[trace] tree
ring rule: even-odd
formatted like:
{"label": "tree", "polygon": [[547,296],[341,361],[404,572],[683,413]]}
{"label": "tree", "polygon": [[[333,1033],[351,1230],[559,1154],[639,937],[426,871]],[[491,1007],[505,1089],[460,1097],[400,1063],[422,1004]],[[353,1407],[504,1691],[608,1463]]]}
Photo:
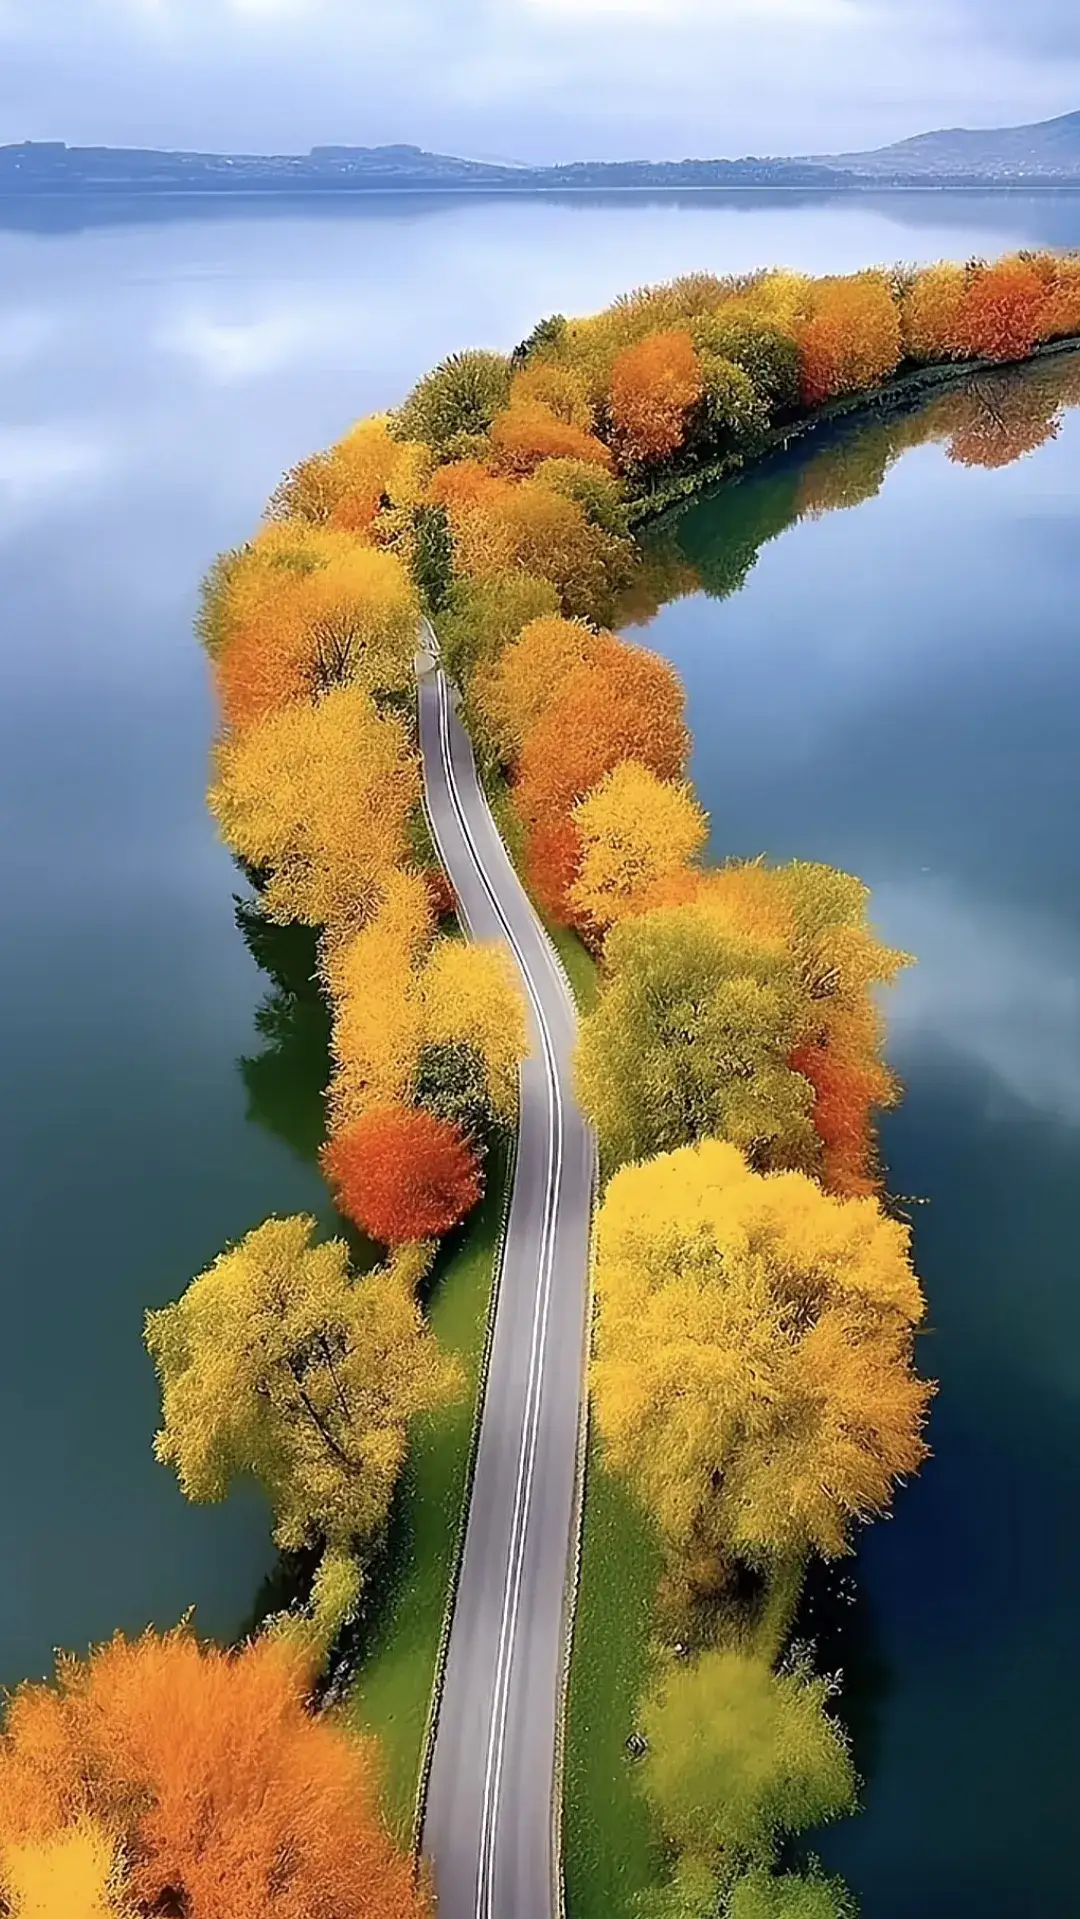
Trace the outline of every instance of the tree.
{"label": "tree", "polygon": [[597,1303],[593,1396],[606,1464],[628,1480],[675,1556],[704,1551],[766,1568],[812,1549],[831,1557],[847,1551],[850,1527],[888,1507],[894,1480],[916,1469],[926,1454],[920,1431],[931,1391],[912,1371],[913,1331],[925,1308],[910,1260],[910,1231],[868,1198],[834,1199],[803,1173],[756,1175],[735,1146],[708,1140],[621,1170],[609,1182],[597,1226]]}
{"label": "tree", "polygon": [[339,685],[359,684],[376,696],[402,693],[411,686],[420,606],[412,581],[398,556],[342,536],[345,544],[317,568],[267,582],[269,589],[244,611],[238,606],[231,637],[217,660],[217,682],[226,718],[233,727],[243,727],[286,703],[312,699]]}
{"label": "tree", "polygon": [[580,1098],[598,1131],[606,1160],[617,1164],[713,1135],[736,1142],[761,1169],[778,1166],[816,1167],[817,1149],[811,1118],[812,1088],[788,1063],[799,1025],[800,999],[788,956],[727,937],[693,906],[654,911],[613,928],[605,945],[606,975],[597,1007],[582,1023],[577,1065]]}
{"label": "tree", "polygon": [[843,278],[827,278],[811,283],[810,312],[799,328],[797,339],[800,371],[800,394],[804,405],[815,406],[835,396],[861,391],[885,379],[899,364],[902,351],[900,312],[884,274],[869,272]]}
{"label": "tree", "polygon": [[611,452],[592,432],[564,419],[539,400],[517,399],[492,422],[491,441],[497,463],[502,470],[517,475],[528,475],[544,460],[556,458],[571,459],[606,468],[613,466]]}
{"label": "tree", "polygon": [[741,457],[749,457],[761,451],[766,442],[769,417],[766,405],[759,397],[748,374],[735,363],[715,354],[701,354],[703,396],[697,419],[687,437],[693,443],[699,443],[704,451],[734,453]]}
{"label": "tree", "polygon": [[631,467],[648,465],[672,456],[685,441],[689,413],[702,398],[703,382],[700,363],[690,334],[685,329],[654,333],[620,353],[614,364],[611,377],[610,404],[613,442],[622,461]]}
{"label": "tree", "polygon": [[1053,258],[1053,277],[1048,289],[1048,297],[1040,316],[1039,330],[1040,338],[1046,341],[1080,335],[1080,258],[1071,256],[1063,258]]}
{"label": "tree", "polygon": [[1039,338],[1042,315],[1047,303],[1047,288],[1041,276],[1030,263],[1015,255],[988,266],[975,262],[969,271],[967,287],[957,315],[956,332],[961,351],[974,357],[1005,361],[1026,358]]}
{"label": "tree", "polygon": [[506,761],[517,761],[529,733],[559,696],[566,679],[580,667],[602,662],[618,644],[609,633],[601,634],[582,620],[570,620],[558,615],[530,620],[503,650],[489,669],[475,678],[474,694],[492,736]]}
{"label": "tree", "polygon": [[598,929],[602,933],[634,909],[634,904],[662,879],[692,861],[707,839],[708,819],[686,784],[659,780],[649,768],[629,759],[618,764],[574,809],[574,820],[580,839],[581,851],[577,874],[567,896],[582,928]]}
{"label": "tree", "polygon": [[412,1091],[414,1103],[458,1127],[465,1138],[482,1150],[499,1123],[489,1092],[486,1062],[477,1048],[461,1040],[428,1042],[420,1048]]}
{"label": "tree", "polygon": [[734,364],[746,374],[770,418],[790,412],[798,401],[798,356],[795,341],[791,334],[756,315],[740,302],[725,305],[695,321],[690,331],[699,352]]}
{"label": "tree", "polygon": [[615,640],[604,646],[600,658],[568,674],[555,697],[528,732],[520,757],[514,802],[529,828],[553,825],[569,816],[571,809],[623,760],[635,759],[664,781],[683,777],[689,746],[681,683],[670,664],[646,649]]}
{"label": "tree", "polygon": [[531,575],[519,570],[509,570],[482,578],[456,578],[451,586],[449,601],[438,626],[442,655],[450,673],[460,680],[467,681],[478,664],[490,662],[531,620],[559,614],[559,597],[551,582],[539,575]]}
{"label": "tree", "polygon": [[412,524],[414,537],[411,558],[412,575],[425,610],[432,616],[437,616],[450,604],[453,584],[453,547],[448,516],[444,508],[429,504],[420,504],[413,509]]}
{"label": "tree", "polygon": [[962,356],[960,317],[967,288],[967,276],[963,267],[949,263],[939,263],[916,273],[901,302],[901,319],[903,343],[906,356],[923,363],[938,363]]}
{"label": "tree", "polygon": [[419,981],[422,1032],[425,1044],[465,1044],[483,1061],[487,1095],[493,1111],[504,1124],[512,1121],[517,1111],[518,1068],[529,1050],[522,988],[505,947],[442,938],[432,949]]}
{"label": "tree", "polygon": [[370,923],[324,952],[323,968],[333,1007],[332,1049],[334,1068],[328,1103],[332,1127],[338,1131],[371,1107],[406,1101],[423,1039],[418,970],[433,935],[432,897],[424,874],[403,869],[387,875],[377,913]]}
{"label": "tree", "polygon": [[725,936],[789,954],[800,1005],[790,1064],[815,1087],[814,1126],[824,1146],[824,1175],[832,1190],[846,1194],[866,1193],[876,1187],[871,1117],[874,1109],[894,1105],[900,1089],[883,1059],[884,1023],[875,995],[878,988],[892,983],[909,958],[881,942],[868,920],[869,891],[858,879],[823,864],[798,861],[773,869],[760,862],[735,862],[696,878],[693,901]]}
{"label": "tree", "polygon": [[842,1880],[825,1874],[815,1862],[806,1874],[785,1873],[774,1875],[763,1869],[755,1869],[739,1878],[730,1894],[728,1910],[731,1919],[857,1919],[857,1904]]}
{"label": "tree", "polygon": [[845,1739],[825,1709],[827,1682],[802,1671],[773,1673],[764,1661],[735,1649],[704,1652],[693,1665],[673,1664],[649,1692],[641,1720],[650,1749],[643,1768],[644,1785],[666,1835],[683,1850],[721,1862],[769,1860],[779,1839],[854,1810],[857,1783]]}
{"label": "tree", "polygon": [[456,435],[485,435],[496,415],[505,407],[510,393],[511,367],[509,360],[500,354],[482,350],[472,350],[453,354],[420,380],[400,409],[390,417],[390,429],[395,438],[405,441],[420,441],[440,452],[446,452]]}
{"label": "tree", "polygon": [[333,690],[314,704],[289,706],[254,723],[239,738],[220,745],[209,804],[225,840],[242,859],[270,873],[263,902],[271,919],[347,928],[372,912],[387,874],[405,859],[407,822],[420,797],[417,763],[404,724],[392,715],[380,715],[365,688],[352,686]]}
{"label": "tree", "polygon": [[346,1130],[334,1135],[323,1152],[323,1165],[341,1211],[373,1239],[391,1247],[441,1237],[464,1219],[482,1196],[483,1186],[478,1153],[459,1125],[440,1118],[429,1109],[398,1106],[372,1108]]}
{"label": "tree", "polygon": [[[61,1658],[54,1685],[23,1685],[10,1701],[0,1751],[0,1827],[4,1834],[4,1890],[19,1919],[67,1919],[183,1913],[186,1919],[409,1919],[422,1919],[428,1905],[414,1885],[410,1861],[396,1852],[378,1816],[378,1764],[373,1743],[307,1711],[307,1675],[297,1655],[278,1641],[264,1639],[233,1653],[202,1645],[183,1631],[131,1641],[119,1636],[84,1662]],[[107,1903],[91,1903],[110,1844],[120,1882]],[[63,1888],[64,1898],[45,1905],[20,1897],[29,1870],[31,1894]],[[14,1884],[9,1862],[16,1847]]]}
{"label": "tree", "polygon": [[83,1816],[63,1829],[33,1840],[0,1844],[0,1898],[11,1919],[137,1919],[136,1910],[124,1895],[122,1866],[116,1841],[100,1822]]}
{"label": "tree", "polygon": [[517,569],[531,576],[547,578],[556,589],[561,612],[603,623],[612,617],[616,592],[632,575],[633,545],[591,522],[579,500],[560,493],[536,477],[517,483],[479,471],[459,475],[451,488],[445,481],[439,490],[450,515],[457,567],[464,572],[487,578]]}
{"label": "tree", "polygon": [[276,520],[302,519],[317,525],[334,525],[357,535],[370,531],[385,500],[398,505],[418,502],[433,464],[430,449],[418,442],[404,443],[391,437],[387,415],[378,415],[359,421],[339,443],[294,467],[274,494],[268,513]]}
{"label": "tree", "polygon": [[391,1266],[354,1281],[343,1241],[313,1243],[314,1218],[270,1219],[218,1257],[174,1305],[147,1315],[146,1340],[162,1386],[163,1425],[155,1443],[157,1457],[176,1468],[183,1493],[196,1502],[219,1502],[237,1478],[254,1477],[266,1487],[275,1515],[275,1540],[286,1549],[324,1541],[333,1546],[370,1545],[385,1521],[412,1417],[447,1401],[457,1377],[427,1330],[409,1289]]}
{"label": "tree", "polygon": [[535,478],[538,483],[580,504],[589,523],[622,540],[629,539],[630,530],[624,483],[617,475],[583,459],[562,457],[546,457],[536,469]]}
{"label": "tree", "polygon": [[560,420],[590,434],[595,428],[595,411],[590,401],[586,384],[581,375],[569,366],[542,361],[527,365],[513,377],[510,396],[511,405],[541,403]]}

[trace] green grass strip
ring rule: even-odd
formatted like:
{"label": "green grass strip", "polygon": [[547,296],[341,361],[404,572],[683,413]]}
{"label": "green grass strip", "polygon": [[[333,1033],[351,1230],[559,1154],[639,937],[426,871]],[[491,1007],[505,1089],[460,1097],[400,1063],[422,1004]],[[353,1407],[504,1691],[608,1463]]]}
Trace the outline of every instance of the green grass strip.
{"label": "green grass strip", "polygon": [[647,1807],[635,1781],[635,1767],[625,1748],[650,1671],[653,1604],[660,1568],[660,1550],[646,1520],[622,1484],[602,1467],[594,1437],[588,1455],[579,1592],[575,1620],[567,1722],[563,1830],[569,1919],[632,1919],[636,1895],[660,1884],[666,1876]]}
{"label": "green grass strip", "polygon": [[378,1575],[372,1634],[344,1712],[348,1723],[379,1736],[384,1769],[384,1806],[392,1830],[402,1846],[410,1843],[428,1716],[463,1517],[478,1384],[504,1207],[506,1168],[504,1156],[492,1153],[486,1197],[453,1248],[439,1261],[426,1311],[440,1345],[460,1358],[466,1386],[458,1402],[416,1425],[396,1501],[387,1560]]}

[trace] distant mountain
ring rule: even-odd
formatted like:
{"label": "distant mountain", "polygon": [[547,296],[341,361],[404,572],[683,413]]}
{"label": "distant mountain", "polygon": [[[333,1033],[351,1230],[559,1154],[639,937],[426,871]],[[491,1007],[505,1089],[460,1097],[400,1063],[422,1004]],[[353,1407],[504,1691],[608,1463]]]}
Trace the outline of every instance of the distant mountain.
{"label": "distant mountain", "polygon": [[1080,111],[1047,121],[1018,127],[980,130],[956,129],[925,133],[870,152],[845,154],[820,159],[816,162],[876,183],[911,182],[966,182],[1000,184],[1080,182]]}
{"label": "distant mountain", "polygon": [[586,189],[628,190],[645,187],[762,186],[827,189],[837,184],[836,172],[815,162],[775,160],[583,163],[538,168],[483,162],[430,153],[415,146],[315,147],[308,156],[219,155],[134,149],[70,148],[62,143],[29,142],[0,148],[0,194],[96,192],[220,192],[404,190],[572,191]]}
{"label": "distant mountain", "polygon": [[1080,185],[1080,112],[1030,126],[985,130],[954,130],[928,133],[870,152],[817,157],[571,163],[543,168],[433,154],[413,145],[315,147],[308,155],[255,156],[68,146],[59,142],[27,142],[0,148],[0,196],[22,199],[42,195],[403,191],[555,192],[765,188],[819,192],[898,187],[996,187]]}

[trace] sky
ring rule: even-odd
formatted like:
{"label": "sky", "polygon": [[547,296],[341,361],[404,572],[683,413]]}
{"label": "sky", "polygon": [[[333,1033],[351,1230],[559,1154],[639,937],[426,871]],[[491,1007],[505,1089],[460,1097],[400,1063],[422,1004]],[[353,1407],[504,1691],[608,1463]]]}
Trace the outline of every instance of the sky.
{"label": "sky", "polygon": [[475,157],[537,162],[592,158],[668,158],[840,152],[881,144],[936,126],[1014,124],[1080,109],[1080,6],[1073,0],[691,0],[0,0],[0,142],[26,139],[258,152],[300,152],[314,145],[407,142]]}

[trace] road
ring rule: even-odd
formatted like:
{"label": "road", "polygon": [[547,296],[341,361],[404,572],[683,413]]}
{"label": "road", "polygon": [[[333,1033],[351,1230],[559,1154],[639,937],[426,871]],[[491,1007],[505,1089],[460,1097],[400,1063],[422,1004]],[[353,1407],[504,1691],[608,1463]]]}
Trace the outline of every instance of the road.
{"label": "road", "polygon": [[554,1919],[562,1904],[558,1830],[558,1747],[570,1611],[587,1307],[590,1216],[595,1164],[594,1144],[574,1097],[572,1065],[577,1026],[572,998],[549,941],[516,875],[479,785],[468,735],[456,713],[450,682],[429,657],[419,673],[420,732],[427,806],[438,847],[472,936],[509,945],[521,976],[529,1008],[532,1052],[522,1069],[519,1137],[468,1521],[435,1738],[421,1844],[434,1869],[440,1919]]}

